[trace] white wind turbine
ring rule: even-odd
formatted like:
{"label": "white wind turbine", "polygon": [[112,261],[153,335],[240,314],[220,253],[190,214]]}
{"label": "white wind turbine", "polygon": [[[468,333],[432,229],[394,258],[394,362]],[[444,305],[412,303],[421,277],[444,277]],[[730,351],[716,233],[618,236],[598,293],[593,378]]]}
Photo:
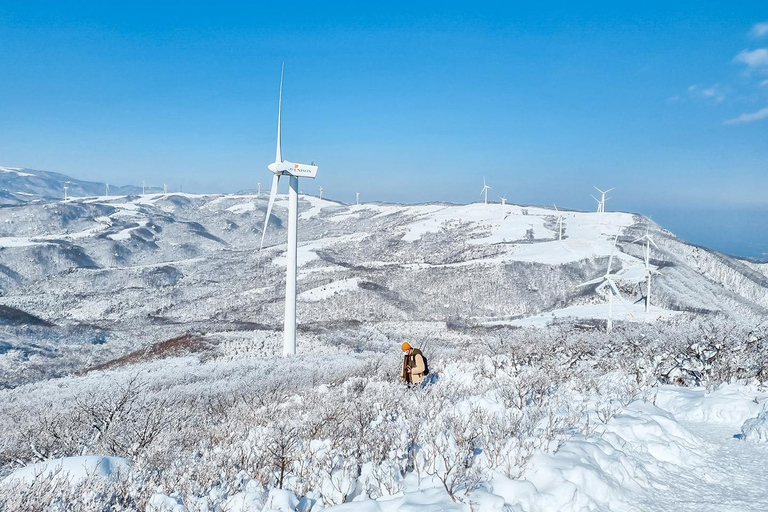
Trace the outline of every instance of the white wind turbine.
{"label": "white wind turbine", "polygon": [[263,245],[267,227],[277,192],[280,176],[284,175],[289,176],[289,207],[285,305],[284,328],[284,344],[283,355],[287,356],[296,354],[296,306],[297,284],[297,234],[298,212],[298,177],[316,178],[318,166],[291,162],[283,159],[281,151],[281,109],[284,66],[282,67],[280,84],[278,110],[278,118],[277,139],[275,161],[267,166],[273,174],[273,178],[259,251],[260,254]]}
{"label": "white wind turbine", "polygon": [[163,184],[163,193],[166,194],[167,194],[167,184]]}
{"label": "white wind turbine", "polygon": [[615,237],[606,272],[603,276],[577,285],[577,288],[596,284],[600,283],[596,290],[598,292],[607,288],[608,296],[608,313],[606,329],[609,333],[612,329],[613,297],[616,294],[623,302],[623,299],[615,283],[615,279],[619,277],[617,274],[612,274],[611,271],[613,256],[618,236],[618,231]]}
{"label": "white wind turbine", "polygon": [[483,188],[480,193],[480,195],[484,195],[484,203],[487,204],[488,202],[488,192],[491,188],[486,184],[485,177],[484,178],[484,184]]}
{"label": "white wind turbine", "polygon": [[594,187],[597,191],[601,193],[601,199],[598,199],[592,196],[598,203],[598,207],[597,212],[600,213],[605,213],[605,202],[610,199],[605,197],[607,193],[615,189],[615,187],[604,191],[596,187]]}
{"label": "white wind turbine", "polygon": [[259,181],[257,184],[257,198],[260,198],[261,187],[261,183]]}
{"label": "white wind turbine", "polygon": [[64,195],[64,201],[68,201],[67,190],[68,192],[69,185],[68,187],[69,182],[65,182],[64,187],[63,185]]}
{"label": "white wind turbine", "polygon": [[558,236],[558,240],[561,241],[562,239],[562,235],[563,217],[562,215],[555,204],[553,204],[553,205],[555,209],[558,214],[557,218]]}
{"label": "white wind turbine", "polygon": [[359,192],[356,192],[356,205],[359,205],[360,204],[359,199],[359,194],[360,196]]}
{"label": "white wind turbine", "polygon": [[651,283],[653,274],[662,274],[650,266],[650,246],[652,245],[658,249],[657,245],[649,233],[649,226],[647,226],[646,233],[632,242],[633,243],[644,241],[644,268],[646,276],[646,285],[647,285],[645,301],[645,313],[649,312],[651,296]]}
{"label": "white wind turbine", "polygon": [[500,197],[502,208],[502,220],[504,220],[506,215],[506,206],[505,208],[506,202],[506,193],[505,196],[501,197]]}
{"label": "white wind turbine", "polygon": [[145,182],[146,181],[142,180],[142,195],[145,195]]}
{"label": "white wind turbine", "polygon": [[319,188],[319,199],[322,200],[323,188],[321,185]]}
{"label": "white wind turbine", "polygon": [[105,196],[109,196],[109,185],[107,182],[105,185]]}

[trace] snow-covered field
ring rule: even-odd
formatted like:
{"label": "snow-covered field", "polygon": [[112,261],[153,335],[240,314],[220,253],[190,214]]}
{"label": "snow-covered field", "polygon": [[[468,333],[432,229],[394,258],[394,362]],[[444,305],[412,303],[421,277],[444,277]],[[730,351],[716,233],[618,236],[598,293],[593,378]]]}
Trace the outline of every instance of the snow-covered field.
{"label": "snow-covered field", "polygon": [[[173,194],[93,195],[0,208],[0,430],[0,510],[268,511],[311,510],[409,511],[768,510],[767,492],[756,476],[766,472],[768,350],[763,320],[768,312],[768,282],[763,267],[693,247],[639,215],[563,211],[563,240],[558,240],[557,212],[546,208],[494,204],[352,205],[301,195],[299,237],[299,356],[280,358],[287,202],[278,195],[262,254],[258,254],[266,196]],[[428,387],[409,390],[397,383],[402,340],[423,348],[434,374]],[[605,332],[608,313],[605,290],[576,285],[605,275],[610,270],[622,295],[613,300],[613,332]],[[650,311],[645,313],[646,268],[638,238],[648,229],[658,245],[650,254],[654,293]]]}

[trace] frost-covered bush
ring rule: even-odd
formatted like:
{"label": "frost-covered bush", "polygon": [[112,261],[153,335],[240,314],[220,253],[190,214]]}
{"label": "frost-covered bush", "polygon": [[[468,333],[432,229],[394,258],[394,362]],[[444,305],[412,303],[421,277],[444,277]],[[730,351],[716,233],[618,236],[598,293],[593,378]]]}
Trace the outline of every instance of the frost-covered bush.
{"label": "frost-covered bush", "polygon": [[[123,456],[131,460],[131,471],[118,480],[85,482],[57,493],[63,508],[88,510],[120,505],[125,510],[145,510],[150,500],[172,499],[191,511],[291,497],[311,508],[394,495],[403,490],[407,476],[438,481],[449,497],[459,501],[492,472],[520,479],[536,453],[551,453],[572,437],[600,435],[613,416],[634,400],[649,400],[657,383],[708,384],[740,380],[765,381],[765,330],[732,325],[724,321],[693,322],[689,320],[655,326],[618,324],[612,333],[559,326],[540,330],[454,328],[439,332],[414,325],[407,337],[426,352],[435,377],[431,385],[409,389],[398,383],[400,339],[392,340],[382,329],[349,327],[328,333],[316,352],[288,359],[261,357],[179,357],[51,381],[0,392],[0,459],[2,476],[21,466],[55,457],[92,454]],[[16,484],[0,486],[1,508],[20,511],[35,503],[50,503],[50,486],[35,483],[27,492]]]}

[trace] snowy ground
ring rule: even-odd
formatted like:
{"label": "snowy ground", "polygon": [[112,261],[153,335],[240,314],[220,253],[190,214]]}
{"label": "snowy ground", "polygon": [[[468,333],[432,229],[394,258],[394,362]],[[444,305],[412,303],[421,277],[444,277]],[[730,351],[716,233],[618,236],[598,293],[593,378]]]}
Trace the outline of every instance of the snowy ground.
{"label": "snowy ground", "polygon": [[383,512],[477,511],[490,512],[523,511],[577,512],[586,510],[664,512],[763,512],[768,510],[768,487],[762,482],[768,470],[768,444],[752,444],[737,438],[743,422],[754,416],[768,404],[768,394],[743,386],[727,386],[709,395],[705,389],[682,389],[666,386],[658,390],[656,401],[670,408],[665,410],[648,403],[635,402],[615,415],[599,435],[567,441],[553,455],[542,454],[535,456],[523,480],[511,480],[498,474],[464,499],[465,504],[450,501],[436,480],[412,481],[401,496],[370,502],[352,503],[334,507],[328,511]]}

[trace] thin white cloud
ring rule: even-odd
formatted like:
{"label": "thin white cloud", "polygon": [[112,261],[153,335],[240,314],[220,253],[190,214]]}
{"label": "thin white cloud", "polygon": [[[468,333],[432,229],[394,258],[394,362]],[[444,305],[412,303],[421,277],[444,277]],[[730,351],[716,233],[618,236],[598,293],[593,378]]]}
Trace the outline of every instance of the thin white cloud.
{"label": "thin white cloud", "polygon": [[752,68],[756,68],[766,66],[768,66],[768,49],[764,48],[760,48],[755,50],[742,50],[739,54],[734,57],[734,61],[743,63]]}
{"label": "thin white cloud", "polygon": [[762,87],[768,87],[768,79],[764,80],[760,83],[761,88]]}
{"label": "thin white cloud", "polygon": [[758,23],[753,26],[750,32],[750,35],[757,38],[760,38],[768,35],[768,22],[761,22],[763,23]]}
{"label": "thin white cloud", "polygon": [[[704,87],[697,84],[693,84],[688,87],[686,94],[689,98],[701,99],[714,101],[716,103],[720,103],[725,100],[726,96],[725,90],[718,83],[708,87]],[[679,97],[675,97],[676,101],[680,99]]]}
{"label": "thin white cloud", "polygon": [[748,123],[768,118],[768,106],[756,112],[750,113],[744,113],[735,118],[731,119],[725,121],[724,124],[729,125],[735,125]]}

